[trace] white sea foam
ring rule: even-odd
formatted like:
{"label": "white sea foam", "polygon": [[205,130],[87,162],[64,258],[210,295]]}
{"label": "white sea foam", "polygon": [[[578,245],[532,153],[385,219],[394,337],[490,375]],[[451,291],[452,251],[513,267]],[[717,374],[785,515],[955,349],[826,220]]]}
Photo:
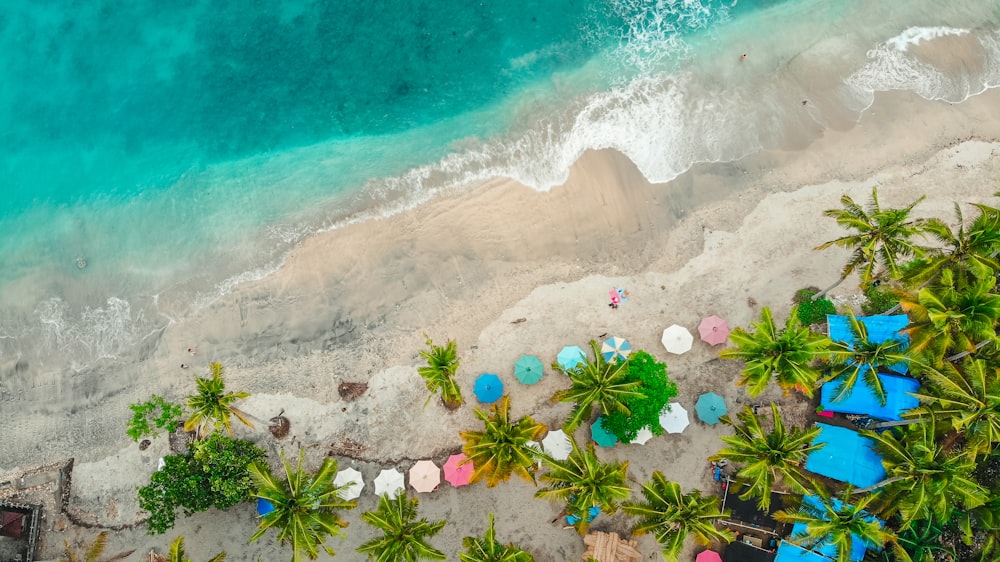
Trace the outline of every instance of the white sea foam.
{"label": "white sea foam", "polygon": [[904,52],[908,50],[910,46],[915,46],[920,44],[921,42],[947,36],[961,36],[966,35],[971,31],[966,29],[947,27],[910,27],[898,35],[886,41],[886,45]]}
{"label": "white sea foam", "polygon": [[103,307],[84,307],[76,312],[61,298],[51,298],[37,304],[33,314],[37,323],[28,333],[36,332],[39,336],[35,342],[39,346],[34,351],[39,354],[58,353],[77,358],[94,359],[116,358],[141,339],[156,329],[153,323],[147,320],[143,311],[133,311],[130,303],[123,298],[110,297]]}

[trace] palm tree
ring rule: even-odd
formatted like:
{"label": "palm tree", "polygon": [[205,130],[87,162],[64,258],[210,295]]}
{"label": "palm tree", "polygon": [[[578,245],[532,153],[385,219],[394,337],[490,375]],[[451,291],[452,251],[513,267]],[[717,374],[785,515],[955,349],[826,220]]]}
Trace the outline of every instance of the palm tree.
{"label": "palm tree", "polygon": [[911,321],[905,331],[911,338],[910,351],[923,357],[927,364],[939,367],[950,352],[974,352],[977,348],[977,342],[997,342],[996,326],[1000,318],[1000,295],[992,293],[997,278],[975,279],[965,286],[958,283],[952,270],[945,269],[936,284],[919,289],[916,293],[904,293],[899,302]]}
{"label": "palm tree", "polygon": [[832,209],[825,211],[824,215],[836,219],[837,223],[846,228],[858,232],[824,243],[814,249],[822,250],[834,245],[852,250],[852,255],[844,267],[837,283],[815,295],[814,299],[820,299],[856,270],[860,268],[862,282],[868,285],[875,277],[875,267],[880,266],[893,277],[899,276],[899,257],[920,256],[923,250],[909,241],[912,236],[923,232],[925,221],[919,219],[911,221],[907,220],[911,211],[924,197],[918,199],[903,209],[881,209],[876,187],[872,188],[872,196],[866,210],[845,194],[841,199],[844,209]]}
{"label": "palm tree", "polygon": [[883,406],[886,402],[886,393],[878,374],[882,369],[890,369],[895,365],[909,362],[910,357],[906,350],[906,341],[892,337],[878,344],[869,340],[866,325],[851,312],[849,318],[853,340],[848,342],[833,342],[830,352],[830,358],[832,366],[830,379],[838,381],[832,401],[837,402],[848,396],[859,379],[876,395]]}
{"label": "palm tree", "polygon": [[461,391],[455,379],[455,374],[459,365],[457,353],[457,344],[455,340],[449,340],[445,346],[434,345],[432,339],[427,339],[426,344],[429,349],[418,352],[427,362],[427,366],[418,368],[418,373],[424,378],[427,388],[432,394],[436,394],[440,391],[445,406],[452,410],[458,408],[462,403]]}
{"label": "palm tree", "polygon": [[571,380],[571,388],[555,392],[552,401],[574,402],[573,408],[563,427],[570,433],[593,416],[595,405],[606,415],[615,412],[631,415],[627,405],[628,400],[643,397],[638,390],[642,381],[628,379],[628,361],[615,361],[610,363],[605,360],[596,341],[592,339],[589,343],[594,353],[594,361],[589,360],[568,370],[557,362],[552,365],[555,370],[566,375]]}
{"label": "palm tree", "polygon": [[484,431],[464,431],[459,434],[464,443],[463,451],[475,468],[470,481],[476,482],[485,477],[487,487],[493,487],[500,483],[506,481],[515,473],[530,482],[535,483],[534,466],[537,450],[528,445],[528,441],[537,441],[545,433],[545,426],[536,422],[529,416],[523,416],[515,421],[510,419],[510,404],[508,396],[503,396],[499,401],[491,406],[491,413],[475,408],[475,414],[484,424]]}
{"label": "palm tree", "polygon": [[738,384],[747,386],[747,392],[752,398],[762,393],[774,376],[779,386],[786,390],[797,388],[811,398],[815,386],[822,373],[814,366],[815,361],[825,358],[832,343],[828,337],[814,333],[807,327],[802,327],[797,314],[797,309],[793,307],[783,329],[777,327],[769,308],[763,307],[760,321],[753,324],[753,332],[748,332],[738,327],[730,333],[730,338],[737,347],[720,351],[720,357],[726,359],[738,359],[746,362]]}
{"label": "palm tree", "polygon": [[841,498],[832,498],[823,492],[818,501],[809,496],[804,497],[798,511],[780,510],[773,515],[776,520],[791,524],[801,523],[805,525],[805,532],[791,536],[793,542],[804,545],[811,550],[828,545],[833,545],[837,552],[837,562],[850,562],[855,539],[860,540],[867,547],[882,548],[887,541],[895,540],[893,533],[882,526],[881,522],[868,512],[867,507],[875,498],[877,494],[867,494],[852,498],[853,489],[849,486],[843,490]]}
{"label": "palm tree", "polygon": [[251,538],[250,543],[258,540],[270,527],[278,530],[278,540],[283,544],[292,544],[292,562],[299,562],[303,556],[311,560],[317,559],[320,545],[330,556],[334,555],[334,550],[324,544],[329,536],[341,536],[347,523],[340,518],[338,510],[355,508],[355,503],[343,500],[340,495],[346,486],[337,487],[333,482],[337,472],[337,462],[327,456],[316,474],[312,475],[302,469],[305,450],[300,450],[298,464],[294,468],[281,456],[286,479],[281,482],[273,476],[267,465],[262,462],[255,462],[248,467],[251,476],[259,488],[254,497],[266,500],[273,506],[273,510],[262,517],[258,529]]}
{"label": "palm tree", "polygon": [[818,483],[806,475],[802,468],[809,454],[821,448],[824,444],[812,444],[821,431],[819,427],[805,429],[793,428],[787,431],[776,404],[771,404],[773,428],[770,432],[765,431],[760,416],[748,406],[736,416],[741,424],[735,424],[729,416],[724,416],[721,421],[735,428],[735,435],[720,437],[727,446],[708,459],[715,461],[725,459],[742,465],[737,474],[738,478],[746,482],[748,490],[739,496],[745,500],[756,496],[760,509],[769,510],[772,492],[779,480],[792,492],[803,493],[820,487]]}
{"label": "palm tree", "polygon": [[221,426],[232,436],[231,417],[235,416],[244,424],[252,428],[252,424],[245,413],[234,405],[236,401],[250,397],[249,393],[243,391],[226,393],[223,378],[223,367],[221,363],[215,362],[210,365],[210,378],[196,377],[197,394],[188,397],[187,404],[192,411],[184,425],[185,431],[197,431],[198,437],[204,437]]}
{"label": "palm tree", "polygon": [[978,216],[966,226],[960,206],[956,202],[955,206],[958,228],[957,233],[944,221],[934,218],[928,220],[925,225],[925,231],[938,241],[942,247],[929,250],[928,254],[903,275],[903,280],[910,283],[922,283],[932,280],[945,269],[951,269],[961,278],[967,280],[974,278],[984,279],[993,275],[1000,270],[1000,262],[995,258],[1000,250],[1000,210],[980,204],[973,204],[979,211]]}
{"label": "palm tree", "polygon": [[586,532],[590,509],[595,506],[609,515],[616,512],[620,501],[628,498],[631,492],[627,482],[628,461],[603,463],[596,455],[593,442],[588,443],[587,449],[581,449],[571,436],[572,451],[566,460],[556,460],[546,455],[541,457],[546,470],[539,478],[547,485],[536,492],[535,496],[539,498],[555,499],[566,503],[565,513],[578,519],[573,525],[582,535]]}
{"label": "palm tree", "polygon": [[[163,559],[166,562],[193,562],[187,558],[184,548],[184,540],[183,536],[179,536],[170,544],[167,557]],[[212,558],[207,562],[223,562],[226,558],[226,553],[222,552]]]}
{"label": "palm tree", "polygon": [[496,540],[496,535],[494,527],[494,516],[491,512],[488,516],[488,527],[483,537],[463,537],[462,544],[465,551],[459,554],[460,562],[534,562],[533,556],[515,545],[504,545]]}
{"label": "palm tree", "polygon": [[884,514],[889,515],[898,512],[902,520],[899,528],[907,528],[915,519],[930,519],[944,523],[955,508],[971,509],[983,504],[987,498],[986,492],[971,475],[976,463],[974,454],[963,450],[952,455],[935,441],[935,420],[931,418],[923,423],[909,426],[903,431],[878,433],[867,430],[861,433],[874,441],[876,449],[882,457],[886,478],[873,486],[854,492],[862,493],[881,488],[878,501]]}
{"label": "palm tree", "polygon": [[123,560],[132,554],[134,550],[119,553],[106,558],[103,556],[109,534],[107,531],[101,531],[91,544],[87,547],[82,555],[69,545],[68,541],[64,541],[64,555],[58,559],[58,562],[114,562]]}
{"label": "palm tree", "polygon": [[418,500],[409,498],[406,494],[399,493],[394,500],[383,494],[379,499],[379,507],[374,511],[369,511],[362,514],[361,519],[383,534],[364,543],[357,550],[371,559],[381,562],[415,562],[419,560],[443,560],[447,558],[445,554],[428,543],[427,539],[439,533],[447,522],[443,520],[432,523],[424,519],[416,520],[417,514]]}
{"label": "palm tree", "polygon": [[965,438],[968,447],[980,454],[989,454],[1000,439],[1000,365],[982,360],[967,358],[959,369],[947,362],[941,370],[928,369],[922,375],[932,389],[932,393],[913,393],[925,404],[913,412],[918,415],[927,414],[951,422],[951,429]]}
{"label": "palm tree", "polygon": [[953,549],[943,545],[940,539],[943,529],[940,524],[927,520],[921,520],[914,523],[899,533],[896,539],[890,542],[891,551],[896,561],[901,562],[937,562],[936,553],[943,553],[949,561],[957,558]]}
{"label": "palm tree", "polygon": [[632,531],[637,535],[652,533],[661,546],[664,560],[676,561],[682,549],[684,541],[688,535],[694,535],[699,543],[709,546],[714,542],[731,542],[736,537],[730,530],[717,528],[714,523],[730,514],[720,511],[719,498],[715,496],[702,497],[699,489],[683,495],[679,483],[668,481],[661,472],[656,471],[652,475],[652,480],[642,486],[643,500],[626,502],[622,507],[624,513],[641,519],[632,526]]}

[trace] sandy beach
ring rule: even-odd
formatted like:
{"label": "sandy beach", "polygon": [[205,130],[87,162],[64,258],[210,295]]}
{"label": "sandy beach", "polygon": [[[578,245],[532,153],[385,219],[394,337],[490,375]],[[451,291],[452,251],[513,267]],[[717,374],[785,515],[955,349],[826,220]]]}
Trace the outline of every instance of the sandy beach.
{"label": "sandy beach", "polygon": [[[330,542],[341,560],[362,559],[353,549],[373,535],[358,516],[376,505],[371,482],[381,468],[408,469],[417,458],[442,462],[460,449],[459,430],[474,428],[472,383],[482,371],[500,374],[516,415],[530,414],[553,429],[562,423],[568,408],[548,400],[565,381],[550,369],[537,386],[520,385],[513,376],[513,364],[523,353],[536,354],[548,365],[563,345],[581,345],[604,334],[620,335],[665,361],[693,421],[684,433],[599,451],[603,458],[628,459],[634,491],[657,469],[687,489],[717,493],[707,462],[727,428],[702,424],[693,415],[695,398],[709,389],[723,395],[732,410],[750,401],[734,383],[740,365],[717,360],[718,349],[699,342],[684,356],[667,355],[658,340],[664,327],[676,323],[693,330],[704,315],[719,314],[733,326],[746,326],[767,305],[783,319],[796,289],[836,281],[846,255],[842,250],[813,251],[812,247],[842,234],[833,220],[821,216],[845,194],[863,202],[877,184],[883,206],[902,206],[926,194],[914,214],[951,219],[953,202],[989,201],[1000,186],[1000,91],[993,89],[959,104],[927,101],[904,91],[880,95],[856,127],[834,131],[800,149],[764,151],[732,163],[701,164],[668,184],[650,185],[627,159],[613,151],[589,152],[575,165],[566,184],[543,194],[500,178],[461,193],[447,194],[409,212],[332,231],[306,240],[277,274],[241,287],[198,311],[181,315],[127,369],[92,370],[31,381],[13,379],[0,406],[7,443],[0,458],[0,474],[73,458],[70,515],[47,513],[40,560],[57,558],[62,541],[88,539],[101,527],[115,529],[108,551],[162,549],[177,534],[185,535],[190,557],[202,560],[224,549],[232,560],[286,560],[291,554],[268,537],[248,546],[256,522],[252,505],[179,519],[175,530],[162,537],[147,537],[133,489],[144,484],[169,445],[163,436],[143,452],[124,434],[129,405],[156,393],[177,401],[194,390],[193,375],[205,373],[210,360],[225,364],[228,388],[252,392],[243,409],[264,420],[283,410],[292,423],[292,436],[276,442],[265,430],[238,428],[236,434],[259,441],[273,459],[305,448],[313,468],[325,454],[362,471],[367,487],[348,519],[347,539]],[[499,539],[520,544],[540,562],[574,560],[584,551],[580,536],[553,520],[561,507],[532,498],[534,486],[514,480],[497,488],[441,486],[434,494],[420,494],[422,516],[450,521],[432,543],[455,559],[463,536],[482,533],[488,513],[495,513]],[[458,373],[467,404],[454,413],[430,400],[416,369],[427,336],[438,342],[456,338],[462,363]],[[761,399],[780,403],[787,419],[804,423],[813,407],[807,400],[771,389]],[[370,389],[356,401],[344,401],[336,390],[342,382],[366,382]],[[841,307],[857,301],[857,281],[849,280],[831,294]],[[629,520],[621,515],[596,519],[595,529],[627,532]],[[607,306],[608,290],[627,288],[631,298],[616,311]],[[661,557],[653,539],[642,537],[638,547],[650,561]],[[699,549],[691,542],[681,560],[691,560]],[[576,438],[585,443],[590,431],[581,427]]]}

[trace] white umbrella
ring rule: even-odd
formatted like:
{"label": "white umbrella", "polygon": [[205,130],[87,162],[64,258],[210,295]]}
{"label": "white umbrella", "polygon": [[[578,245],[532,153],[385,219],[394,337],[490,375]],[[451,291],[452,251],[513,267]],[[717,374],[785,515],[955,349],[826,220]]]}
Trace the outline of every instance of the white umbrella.
{"label": "white umbrella", "polygon": [[405,490],[404,475],[395,469],[383,469],[375,479],[374,482],[376,496],[388,495],[390,499],[394,499],[400,491]]}
{"label": "white umbrella", "polygon": [[661,341],[668,352],[680,355],[690,350],[693,344],[693,336],[687,329],[682,326],[674,324],[664,330]]}
{"label": "white umbrella", "polygon": [[638,444],[643,445],[651,439],[654,435],[648,427],[644,427],[638,431],[636,437],[629,444]]}
{"label": "white umbrella", "polygon": [[689,424],[688,412],[678,403],[669,403],[670,411],[664,408],[659,415],[659,422],[662,428],[668,433],[682,433]]}
{"label": "white umbrella", "polygon": [[345,500],[352,500],[359,497],[365,485],[362,476],[361,472],[353,468],[348,468],[338,472],[334,480],[334,485],[338,487],[345,486],[341,493],[341,498]]}
{"label": "white umbrella", "polygon": [[409,474],[410,486],[419,493],[426,493],[434,491],[440,483],[441,479],[440,468],[430,460],[420,460],[410,469]]}
{"label": "white umbrella", "polygon": [[549,456],[557,460],[566,460],[572,451],[572,445],[568,436],[560,429],[558,430],[550,431],[546,437],[542,441],[542,445]]}

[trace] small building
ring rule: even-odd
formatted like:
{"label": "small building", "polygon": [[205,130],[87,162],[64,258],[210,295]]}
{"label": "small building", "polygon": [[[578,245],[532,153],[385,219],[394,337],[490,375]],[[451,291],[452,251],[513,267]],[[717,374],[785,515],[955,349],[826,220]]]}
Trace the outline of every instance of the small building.
{"label": "small building", "polygon": [[587,547],[581,558],[585,560],[595,560],[599,562],[635,562],[641,559],[642,555],[637,549],[637,541],[623,539],[616,533],[595,531],[587,534],[584,538],[584,543]]}
{"label": "small building", "polygon": [[839,377],[822,385],[820,404],[824,411],[846,414],[866,415],[872,418],[889,421],[901,421],[904,413],[919,406],[919,400],[911,394],[917,392],[921,385],[916,379],[894,375],[882,373],[877,375],[885,392],[886,402],[884,406],[870,387],[860,378],[840,400],[833,399],[841,381]]}
{"label": "small building", "polygon": [[11,501],[0,500],[0,560],[7,561],[13,561],[34,562],[41,522],[41,513],[42,509],[40,505],[24,504]]}
{"label": "small building", "polygon": [[805,466],[806,470],[861,488],[872,486],[883,480],[886,475],[881,456],[876,452],[873,441],[853,430],[821,423],[815,424],[822,430],[812,444],[823,444],[823,447],[809,454]]}

